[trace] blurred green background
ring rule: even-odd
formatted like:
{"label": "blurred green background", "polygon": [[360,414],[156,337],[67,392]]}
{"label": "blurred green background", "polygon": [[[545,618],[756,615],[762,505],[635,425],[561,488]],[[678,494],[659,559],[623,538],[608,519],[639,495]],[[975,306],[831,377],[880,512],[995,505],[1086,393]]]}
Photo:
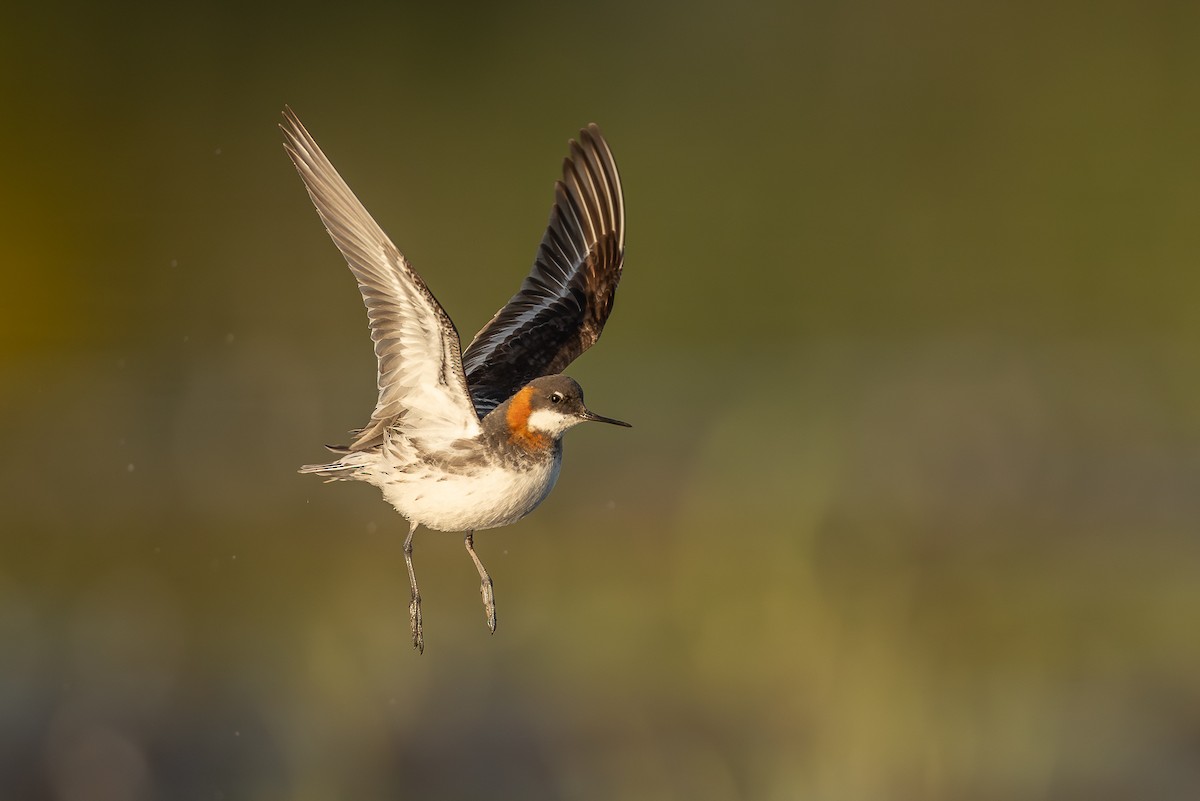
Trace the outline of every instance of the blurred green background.
{"label": "blurred green background", "polygon": [[[6,154],[1,194],[0,426],[7,453],[0,471],[0,797],[7,799],[387,799],[1196,799],[1200,782],[1200,5],[1170,2],[649,4],[612,4],[80,5],[7,6],[0,29],[0,139]],[[590,120],[602,125],[622,169],[628,209],[627,269],[604,340],[571,368],[595,410],[636,424],[573,431],[558,490],[529,520],[476,539],[497,586],[499,632],[485,631],[475,572],[457,535],[417,535],[428,649],[419,657],[409,645],[402,520],[366,485],[326,485],[294,471],[365,420],[374,402],[374,364],[359,296],[280,145],[279,110],[289,102],[469,337],[517,287],[539,243],[567,139]]]}

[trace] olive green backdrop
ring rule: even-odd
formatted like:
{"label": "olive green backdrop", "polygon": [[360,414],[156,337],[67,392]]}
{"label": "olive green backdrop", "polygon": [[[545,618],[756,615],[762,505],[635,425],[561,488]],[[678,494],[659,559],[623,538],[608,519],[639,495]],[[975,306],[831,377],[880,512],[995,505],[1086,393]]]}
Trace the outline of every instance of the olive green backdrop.
{"label": "olive green backdrop", "polygon": [[[1200,5],[1169,2],[856,3],[205,5],[8,5],[0,22],[0,280],[0,487],[0,796],[17,801],[439,799],[1192,799],[1200,784]],[[374,364],[359,296],[280,145],[279,111],[288,102],[469,337],[518,286],[541,238],[567,139],[590,120],[601,124],[622,168],[628,215],[626,274],[604,339],[571,368],[595,410],[635,424],[572,431],[559,488],[529,520],[476,539],[497,586],[499,631],[486,633],[475,572],[457,535],[419,533],[416,546],[426,612],[426,655],[410,648],[401,519],[366,485],[326,485],[294,471],[365,420],[374,402]]]}

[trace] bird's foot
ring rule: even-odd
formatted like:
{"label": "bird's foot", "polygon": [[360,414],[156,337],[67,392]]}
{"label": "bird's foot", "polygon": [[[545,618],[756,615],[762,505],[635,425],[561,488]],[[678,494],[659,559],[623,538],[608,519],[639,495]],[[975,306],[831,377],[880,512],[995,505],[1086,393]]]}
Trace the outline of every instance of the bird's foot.
{"label": "bird's foot", "polygon": [[410,624],[412,633],[413,645],[419,652],[423,654],[423,633],[421,609],[419,597],[414,597],[410,605]]}
{"label": "bird's foot", "polygon": [[481,583],[481,596],[484,607],[487,625],[491,633],[495,634],[496,626],[496,620],[495,601],[493,583],[490,578],[486,578]]}

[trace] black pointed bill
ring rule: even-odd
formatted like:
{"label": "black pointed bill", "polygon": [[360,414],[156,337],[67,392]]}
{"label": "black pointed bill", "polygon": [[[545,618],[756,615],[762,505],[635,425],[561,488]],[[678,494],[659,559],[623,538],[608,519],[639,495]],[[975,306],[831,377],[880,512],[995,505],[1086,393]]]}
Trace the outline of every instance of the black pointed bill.
{"label": "black pointed bill", "polygon": [[625,427],[633,427],[630,423],[625,422],[595,414],[589,410],[585,410],[578,415],[584,421],[605,423]]}

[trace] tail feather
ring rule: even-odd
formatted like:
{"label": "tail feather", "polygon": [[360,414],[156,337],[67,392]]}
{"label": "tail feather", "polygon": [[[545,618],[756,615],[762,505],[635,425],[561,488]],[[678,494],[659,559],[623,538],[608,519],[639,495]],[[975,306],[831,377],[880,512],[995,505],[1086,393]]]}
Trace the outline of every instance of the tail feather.
{"label": "tail feather", "polygon": [[302,474],[315,474],[327,477],[329,481],[344,480],[353,480],[362,465],[356,464],[347,464],[339,461],[326,464],[316,464],[304,465],[297,471]]}
{"label": "tail feather", "polygon": [[314,474],[325,476],[328,481],[345,480],[370,480],[373,466],[380,460],[378,449],[356,449],[346,445],[332,445],[326,444],[325,448],[340,458],[330,463],[304,465],[297,471],[303,474]]}

